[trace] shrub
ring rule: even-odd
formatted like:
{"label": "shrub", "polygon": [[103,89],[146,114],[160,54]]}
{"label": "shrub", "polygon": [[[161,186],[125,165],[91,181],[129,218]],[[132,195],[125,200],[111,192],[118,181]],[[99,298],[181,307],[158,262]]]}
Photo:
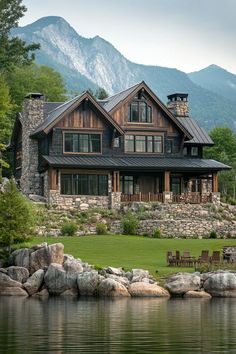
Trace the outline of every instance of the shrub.
{"label": "shrub", "polygon": [[77,230],[78,230],[78,225],[73,222],[65,222],[61,227],[61,235],[64,236],[74,236]]}
{"label": "shrub", "polygon": [[210,232],[209,237],[211,239],[216,239],[217,238],[217,234],[214,230]]}
{"label": "shrub", "polygon": [[161,238],[161,232],[159,228],[157,228],[153,230],[153,238]]}
{"label": "shrub", "polygon": [[96,227],[96,231],[97,235],[106,235],[107,233],[107,228],[106,224],[105,224],[101,222],[99,223],[97,223]]}
{"label": "shrub", "polygon": [[29,241],[35,228],[35,214],[33,204],[29,202],[27,198],[20,193],[17,188],[13,179],[11,179],[6,185],[4,193],[0,193],[0,242],[1,246],[6,247],[10,251],[13,244],[26,242]]}
{"label": "shrub", "polygon": [[124,218],[123,217],[122,223],[123,229],[123,233],[127,235],[133,235],[137,234],[137,230],[139,223],[139,222],[136,216],[132,212],[128,212]]}

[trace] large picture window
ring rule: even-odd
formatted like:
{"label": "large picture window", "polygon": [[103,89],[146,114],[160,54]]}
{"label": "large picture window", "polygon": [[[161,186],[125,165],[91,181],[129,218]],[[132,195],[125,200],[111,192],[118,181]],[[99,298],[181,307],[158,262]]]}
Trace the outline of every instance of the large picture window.
{"label": "large picture window", "polygon": [[163,151],[163,136],[161,135],[155,136],[135,135],[126,135],[125,138],[125,152],[129,152],[150,153],[162,153]]}
{"label": "large picture window", "polygon": [[84,174],[61,174],[61,194],[68,195],[99,195],[104,196],[108,195],[108,175]]}
{"label": "large picture window", "polygon": [[125,194],[134,194],[134,176],[121,176],[120,178],[120,182],[121,192]]}
{"label": "large picture window", "polygon": [[129,112],[128,121],[131,122],[151,123],[152,121],[152,109],[145,101],[139,100],[141,101],[134,101],[130,104],[129,108]]}
{"label": "large picture window", "polygon": [[99,134],[94,134],[74,133],[64,133],[64,152],[81,153],[100,153],[101,151],[101,135]]}

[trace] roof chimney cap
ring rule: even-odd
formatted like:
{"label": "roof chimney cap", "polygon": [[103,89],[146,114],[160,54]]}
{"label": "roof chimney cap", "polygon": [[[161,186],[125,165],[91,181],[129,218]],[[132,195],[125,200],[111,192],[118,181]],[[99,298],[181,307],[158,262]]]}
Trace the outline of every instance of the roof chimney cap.
{"label": "roof chimney cap", "polygon": [[44,95],[41,93],[29,93],[24,97],[27,99],[31,99],[44,100]]}
{"label": "roof chimney cap", "polygon": [[169,101],[188,101],[188,94],[186,93],[175,93],[173,94],[167,96],[167,97]]}

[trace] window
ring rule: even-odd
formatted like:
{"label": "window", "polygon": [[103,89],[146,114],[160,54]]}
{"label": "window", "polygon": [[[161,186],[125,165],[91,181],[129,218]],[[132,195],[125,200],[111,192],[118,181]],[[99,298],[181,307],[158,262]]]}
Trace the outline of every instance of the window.
{"label": "window", "polygon": [[134,152],[134,136],[132,135],[127,135],[125,138],[125,151],[128,152]]}
{"label": "window", "polygon": [[113,143],[113,147],[115,148],[119,148],[120,146],[120,139],[118,138],[114,138]]}
{"label": "window", "polygon": [[183,156],[186,156],[184,157],[188,156],[188,151],[187,147],[184,147],[183,150]]}
{"label": "window", "polygon": [[173,152],[173,141],[169,139],[167,139],[166,145],[167,143],[166,148],[166,152],[169,154]]}
{"label": "window", "polygon": [[65,133],[64,136],[64,150],[65,152],[86,153],[100,153],[101,151],[101,135],[99,134],[92,134],[72,133]]}
{"label": "window", "polygon": [[191,150],[191,156],[197,157],[198,155],[198,147],[192,147]]}
{"label": "window", "polygon": [[136,147],[135,151],[138,152],[146,152],[146,136],[140,136],[136,135],[135,138]]}
{"label": "window", "polygon": [[129,114],[128,121],[131,122],[151,123],[152,121],[152,109],[144,100],[144,99],[142,95],[142,100],[134,101],[130,104],[129,109]]}
{"label": "window", "polygon": [[155,136],[135,135],[126,135],[125,138],[125,152],[129,152],[148,153],[162,153],[163,151],[163,136]]}
{"label": "window", "polygon": [[61,174],[61,194],[70,195],[100,195],[104,196],[108,195],[108,176],[106,175],[72,174]]}
{"label": "window", "polygon": [[134,194],[134,176],[121,176],[120,178],[120,182],[121,192],[125,194]]}
{"label": "window", "polygon": [[181,181],[180,177],[171,177],[171,191],[172,191],[174,195],[180,195],[181,193]]}

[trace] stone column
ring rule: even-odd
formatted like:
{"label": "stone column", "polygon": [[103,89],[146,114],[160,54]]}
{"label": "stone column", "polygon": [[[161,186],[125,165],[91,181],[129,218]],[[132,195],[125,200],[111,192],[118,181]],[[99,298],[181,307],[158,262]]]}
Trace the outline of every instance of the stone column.
{"label": "stone column", "polygon": [[44,120],[43,113],[44,102],[41,95],[32,94],[26,97],[24,101],[23,112],[21,119],[22,127],[22,173],[20,182],[21,188],[23,193],[27,195],[32,194],[40,194],[40,176],[38,172],[38,141],[29,137],[35,130]]}

